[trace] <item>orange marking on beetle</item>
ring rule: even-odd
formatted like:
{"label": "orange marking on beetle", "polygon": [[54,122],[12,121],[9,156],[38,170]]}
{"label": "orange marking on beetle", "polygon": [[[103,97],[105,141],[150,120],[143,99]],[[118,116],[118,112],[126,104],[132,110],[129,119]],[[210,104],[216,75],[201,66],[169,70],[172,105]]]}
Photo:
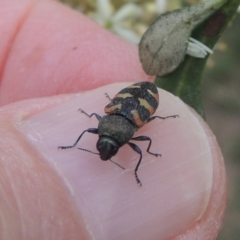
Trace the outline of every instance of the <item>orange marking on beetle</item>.
{"label": "orange marking on beetle", "polygon": [[110,107],[105,107],[104,109],[105,113],[109,113],[113,112],[117,109],[121,109],[122,105],[123,104],[116,104],[118,105],[114,105]]}
{"label": "orange marking on beetle", "polygon": [[158,102],[159,100],[159,95],[157,92],[156,94],[154,93],[149,89],[147,89],[148,93],[154,97]]}
{"label": "orange marking on beetle", "polygon": [[154,94],[154,98],[158,101],[156,102],[159,102],[159,94],[157,93],[158,94]]}
{"label": "orange marking on beetle", "polygon": [[134,123],[138,128],[139,126],[139,128],[143,126],[146,122],[144,122],[141,120],[137,110],[132,110],[131,113],[133,117]]}
{"label": "orange marking on beetle", "polygon": [[115,95],[114,99],[115,98],[123,98],[124,99],[129,97],[133,97],[133,95],[129,93],[125,93],[121,94],[122,93]]}
{"label": "orange marking on beetle", "polygon": [[145,107],[149,112],[151,116],[155,111],[157,109],[154,109],[146,100],[142,98],[138,98],[139,101],[141,106]]}

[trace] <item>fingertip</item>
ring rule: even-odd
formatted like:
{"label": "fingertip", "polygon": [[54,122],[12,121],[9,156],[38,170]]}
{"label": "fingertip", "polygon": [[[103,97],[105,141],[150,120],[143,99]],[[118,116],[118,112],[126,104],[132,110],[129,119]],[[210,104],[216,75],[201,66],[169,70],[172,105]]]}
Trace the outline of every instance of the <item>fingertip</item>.
{"label": "fingertip", "polygon": [[[209,222],[213,218],[220,227],[225,203],[224,199],[226,188],[224,167],[221,153],[213,136],[203,120],[199,117],[179,99],[164,91],[160,90],[160,105],[156,114],[161,116],[165,116],[177,114],[181,117],[162,120],[155,120],[141,128],[136,135],[148,135],[152,140],[151,150],[163,154],[160,160],[151,155],[143,152],[143,160],[138,172],[138,176],[141,180],[143,187],[139,188],[134,177],[134,172],[139,156],[129,148],[122,147],[113,160],[125,167],[125,171],[110,163],[103,163],[94,155],[74,149],[67,151],[58,151],[53,146],[68,145],[74,142],[84,129],[91,127],[97,127],[97,120],[88,118],[78,113],[79,106],[89,113],[96,112],[101,115],[105,114],[103,108],[109,101],[104,96],[105,91],[112,97],[121,89],[129,85],[125,83],[113,84],[81,94],[77,97],[48,111],[29,118],[23,125],[24,132],[31,137],[36,148],[47,156],[47,161],[54,161],[66,179],[70,182],[76,197],[81,193],[95,211],[101,218],[101,231],[90,209],[85,212],[87,218],[92,224],[94,234],[103,234],[103,239],[113,235],[117,238],[156,238],[165,239],[178,236],[187,236],[189,230],[193,234],[200,236],[213,235],[217,233],[219,227],[213,228]],[[81,139],[80,147],[94,150],[97,136],[87,135]],[[146,144],[139,142],[139,146],[142,150],[146,149]],[[215,190],[221,188],[221,194],[217,199]],[[125,229],[124,233],[119,233],[118,228]],[[202,226],[202,232],[197,231]],[[108,222],[109,218],[114,220]],[[112,206],[111,211],[108,206]]]}
{"label": "fingertip", "polygon": [[208,144],[211,154],[213,176],[212,179],[212,186],[210,198],[206,209],[201,218],[191,226],[185,231],[174,239],[178,240],[179,239],[189,240],[194,239],[216,239],[219,232],[221,228],[223,220],[226,207],[227,199],[227,186],[226,173],[224,161],[222,153],[214,135],[211,130],[208,126],[194,110],[190,109],[191,112],[198,118],[201,125],[202,125],[207,137]]}

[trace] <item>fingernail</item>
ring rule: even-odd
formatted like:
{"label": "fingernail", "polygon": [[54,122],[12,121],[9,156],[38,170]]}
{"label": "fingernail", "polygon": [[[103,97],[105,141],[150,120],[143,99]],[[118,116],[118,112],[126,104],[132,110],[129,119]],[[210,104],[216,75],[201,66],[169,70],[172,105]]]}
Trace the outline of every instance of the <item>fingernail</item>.
{"label": "fingernail", "polygon": [[96,146],[98,135],[85,133],[75,148],[63,150],[57,147],[72,145],[83,131],[89,128],[97,128],[98,122],[94,115],[91,119],[77,110],[81,108],[90,114],[94,112],[104,116],[104,107],[110,102],[103,94],[107,92],[112,97],[120,90],[130,84],[115,84],[82,94],[64,103],[30,117],[22,122],[21,128],[28,139],[59,174],[69,189],[69,193],[74,199],[81,215],[86,221],[86,227],[91,234],[98,239],[167,239],[175,236],[186,229],[200,218],[206,209],[210,197],[212,185],[212,161],[211,150],[205,130],[203,121],[196,117],[179,99],[164,91],[160,90],[160,105],[155,115],[164,116],[179,114],[180,118],[171,118],[164,120],[157,119],[145,125],[134,136],[145,135],[152,138],[151,152],[162,153],[162,157],[156,157],[149,154],[145,151],[148,146],[148,142],[134,142],[142,149],[143,157],[138,173],[143,185],[139,187],[134,177],[134,169],[139,159],[139,155],[126,145],[121,148],[113,160],[125,168],[125,171],[109,161],[102,161],[99,156],[88,152],[79,150],[78,146],[97,153]]}

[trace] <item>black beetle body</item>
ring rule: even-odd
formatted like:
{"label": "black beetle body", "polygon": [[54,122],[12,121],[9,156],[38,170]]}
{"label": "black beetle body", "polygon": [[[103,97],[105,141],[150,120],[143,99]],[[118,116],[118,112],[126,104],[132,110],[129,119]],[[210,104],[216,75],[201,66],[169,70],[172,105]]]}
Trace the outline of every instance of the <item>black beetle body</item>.
{"label": "black beetle body", "polygon": [[120,147],[127,144],[141,156],[135,168],[135,176],[137,183],[142,184],[138,176],[137,171],[142,159],[142,153],[140,148],[135,144],[129,141],[131,140],[140,141],[150,141],[146,151],[155,156],[161,156],[161,154],[149,152],[152,143],[151,138],[144,136],[133,137],[135,131],[136,131],[145,124],[157,118],[164,119],[172,117],[178,117],[178,115],[174,115],[165,117],[156,116],[150,117],[157,109],[159,101],[159,96],[157,88],[153,83],[147,82],[140,82],[123,89],[112,99],[107,95],[111,102],[106,106],[104,110],[107,115],[102,117],[95,113],[88,115],[84,110],[78,109],[89,117],[95,115],[99,122],[98,128],[90,128],[82,132],[76,141],[72,146],[61,146],[58,148],[65,149],[75,147],[85,132],[87,132],[100,135],[96,146],[99,153],[95,153],[89,150],[80,148],[78,149],[100,155],[100,158],[105,161],[109,160],[116,164],[123,169],[120,165],[112,161],[110,158],[116,155]]}
{"label": "black beetle body", "polygon": [[97,143],[97,148],[100,154],[100,158],[103,160],[107,160],[109,159],[116,154],[119,148],[128,142],[132,137],[135,131],[135,129],[133,125],[124,117],[117,115],[107,115],[102,117],[100,121],[99,120],[98,131],[99,139]]}

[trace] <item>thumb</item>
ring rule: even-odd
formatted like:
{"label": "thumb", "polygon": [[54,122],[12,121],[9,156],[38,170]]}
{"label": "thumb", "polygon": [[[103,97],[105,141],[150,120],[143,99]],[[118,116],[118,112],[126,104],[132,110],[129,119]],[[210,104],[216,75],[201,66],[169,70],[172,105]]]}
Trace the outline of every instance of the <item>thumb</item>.
{"label": "thumb", "polygon": [[[91,127],[97,127],[97,119],[90,119],[78,112],[79,107],[90,113],[95,112],[103,116],[103,108],[109,101],[104,96],[105,91],[111,96],[130,84],[121,83],[102,87],[95,90],[74,95],[59,96],[50,98],[24,101],[6,106],[1,111],[1,142],[0,146],[1,162],[1,194],[4,198],[1,205],[4,210],[3,229],[13,226],[14,231],[6,232],[6,239],[12,234],[18,234],[24,228],[24,238],[42,239],[45,235],[50,236],[54,235],[53,239],[63,238],[68,239],[185,239],[214,239],[219,231],[226,202],[226,184],[224,167],[221,153],[214,137],[208,127],[203,120],[180,100],[167,92],[160,90],[160,105],[155,115],[162,116],[178,114],[180,118],[161,120],[157,119],[141,128],[136,134],[149,136],[152,140],[151,150],[162,154],[161,159],[145,153],[146,143],[137,143],[143,152],[143,160],[138,172],[144,186],[138,187],[134,177],[134,169],[140,156],[127,146],[123,146],[113,160],[125,167],[125,171],[110,162],[102,162],[96,155],[73,148],[66,150],[58,150],[59,145],[71,145],[84,130]],[[94,151],[97,139],[97,135],[85,134],[77,146]]]}

